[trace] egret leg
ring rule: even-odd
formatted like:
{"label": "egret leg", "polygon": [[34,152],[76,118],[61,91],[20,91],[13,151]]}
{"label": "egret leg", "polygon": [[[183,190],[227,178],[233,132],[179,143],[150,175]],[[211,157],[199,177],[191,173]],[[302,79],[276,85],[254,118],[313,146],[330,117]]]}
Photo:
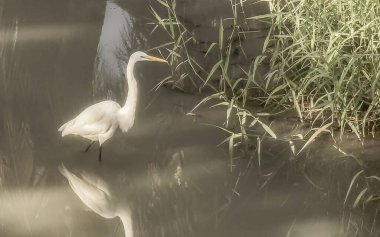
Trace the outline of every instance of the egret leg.
{"label": "egret leg", "polygon": [[88,152],[91,147],[95,142],[96,141],[93,141],[86,147],[85,152]]}
{"label": "egret leg", "polygon": [[100,146],[99,149],[99,156],[98,159],[100,163],[101,161],[102,147],[103,146]]}

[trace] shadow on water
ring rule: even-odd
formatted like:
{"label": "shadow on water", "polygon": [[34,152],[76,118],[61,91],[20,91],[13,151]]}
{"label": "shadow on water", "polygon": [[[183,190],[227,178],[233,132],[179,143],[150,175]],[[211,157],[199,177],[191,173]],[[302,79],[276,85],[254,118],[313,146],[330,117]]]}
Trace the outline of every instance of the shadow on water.
{"label": "shadow on water", "polygon": [[[161,44],[165,37],[156,32],[151,34],[152,26],[146,24],[152,19],[148,6],[154,1],[44,1],[0,1],[0,51],[1,57],[0,86],[0,236],[124,236],[123,227],[118,219],[106,220],[94,206],[79,198],[90,191],[69,185],[71,173],[89,184],[100,184],[109,208],[120,206],[131,214],[134,236],[343,236],[378,236],[379,228],[376,204],[361,208],[347,208],[343,203],[352,178],[362,167],[350,156],[344,156],[326,148],[328,141],[320,141],[302,156],[294,160],[287,142],[263,141],[260,162],[252,146],[235,160],[232,173],[226,147],[218,145],[225,138],[223,132],[205,124],[222,124],[226,112],[204,107],[197,111],[200,116],[186,115],[203,97],[182,93],[165,88],[152,90],[157,83],[168,74],[168,68],[148,63],[138,65],[135,72],[138,81],[139,99],[135,126],[126,134],[118,133],[104,146],[102,163],[98,163],[96,145],[87,153],[83,152],[87,144],[83,139],[73,137],[61,139],[57,131],[58,126],[88,106],[105,98],[123,103],[127,91],[120,65],[133,51],[149,49]],[[178,13],[199,38],[200,43],[192,50],[202,53],[202,42],[212,41],[218,31],[217,23],[220,17],[229,15],[229,1],[183,1],[178,2]],[[251,39],[246,39],[244,43],[248,56],[236,54],[232,63],[242,67],[259,53],[265,34],[265,27],[256,22],[248,27],[259,32]],[[351,153],[372,161],[368,175],[375,174],[378,141],[368,140],[364,149],[355,142],[345,144]],[[266,7],[250,7],[245,14],[259,14],[267,11]],[[277,130],[285,130],[295,125],[290,121],[279,121]],[[68,181],[57,169],[61,164],[65,164]],[[356,200],[353,194],[348,198],[350,202]],[[360,192],[360,186],[355,186],[355,192]]]}

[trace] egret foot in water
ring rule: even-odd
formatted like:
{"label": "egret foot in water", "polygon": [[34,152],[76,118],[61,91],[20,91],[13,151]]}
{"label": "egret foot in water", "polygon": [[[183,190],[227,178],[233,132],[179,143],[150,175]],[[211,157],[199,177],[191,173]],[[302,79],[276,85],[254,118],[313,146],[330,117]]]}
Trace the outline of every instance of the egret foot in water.
{"label": "egret foot in water", "polygon": [[86,148],[84,152],[88,152],[91,147],[95,142],[96,141],[92,141]]}
{"label": "egret foot in water", "polygon": [[102,150],[102,146],[100,146],[99,149],[99,154],[98,161],[101,162],[102,160],[101,161]]}

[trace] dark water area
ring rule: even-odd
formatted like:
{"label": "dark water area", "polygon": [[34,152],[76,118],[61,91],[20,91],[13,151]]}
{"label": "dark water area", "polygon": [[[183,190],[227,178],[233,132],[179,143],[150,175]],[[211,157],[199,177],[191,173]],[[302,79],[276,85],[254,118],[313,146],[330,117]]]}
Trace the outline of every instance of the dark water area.
{"label": "dark water area", "polygon": [[[83,152],[89,141],[76,137],[61,137],[58,127],[90,105],[105,99],[111,99],[123,104],[127,91],[121,65],[134,51],[151,49],[165,42],[166,36],[158,31],[152,32],[150,4],[155,5],[155,1],[35,0],[0,0],[0,237],[33,236],[124,236],[124,228],[135,236],[295,236],[299,237],[330,236],[379,236],[378,205],[375,200],[354,208],[352,204],[363,188],[367,187],[376,197],[377,183],[368,177],[377,175],[379,141],[372,139],[364,140],[363,145],[354,138],[348,137],[342,147],[346,155],[331,148],[329,140],[322,138],[295,160],[286,141],[263,140],[259,158],[256,145],[236,154],[236,159],[230,160],[227,146],[219,144],[227,137],[224,132],[208,124],[223,124],[226,112],[204,106],[197,110],[197,116],[186,115],[202,99],[203,95],[179,92],[166,87],[153,88],[170,73],[167,65],[144,62],[138,64],[135,71],[139,93],[135,126],[126,134],[118,132],[104,144],[102,163],[97,162],[98,148],[96,144],[88,153]],[[218,22],[221,17],[228,17],[231,12],[229,1],[183,1],[177,3],[178,13],[202,43],[216,41],[218,36]],[[107,187],[108,198],[104,199],[110,209],[119,209],[131,218],[133,224],[124,227],[119,218],[104,218],[80,199],[67,180],[58,170],[63,165],[70,174]],[[237,68],[249,66],[250,61],[260,53],[265,36],[266,26],[254,21],[247,29],[258,31],[242,43],[247,55],[236,53],[231,63]],[[279,118],[272,121],[274,130],[284,137],[296,134],[298,129],[292,119]],[[265,2],[261,5],[248,5],[245,14],[256,15],[269,11]],[[352,186],[352,192],[343,204],[352,179],[360,170],[364,170]],[[201,42],[193,51],[200,54],[204,48]],[[157,51],[153,50],[149,54],[160,56]]]}

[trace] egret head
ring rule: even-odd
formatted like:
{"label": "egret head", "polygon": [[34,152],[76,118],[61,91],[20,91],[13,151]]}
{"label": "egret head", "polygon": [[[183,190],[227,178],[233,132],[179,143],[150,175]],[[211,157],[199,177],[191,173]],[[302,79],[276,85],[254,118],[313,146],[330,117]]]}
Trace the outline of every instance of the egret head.
{"label": "egret head", "polygon": [[139,61],[152,61],[164,63],[167,63],[167,61],[163,59],[148,55],[146,53],[139,51],[138,51],[134,53],[130,56],[130,61],[132,60],[136,62]]}

